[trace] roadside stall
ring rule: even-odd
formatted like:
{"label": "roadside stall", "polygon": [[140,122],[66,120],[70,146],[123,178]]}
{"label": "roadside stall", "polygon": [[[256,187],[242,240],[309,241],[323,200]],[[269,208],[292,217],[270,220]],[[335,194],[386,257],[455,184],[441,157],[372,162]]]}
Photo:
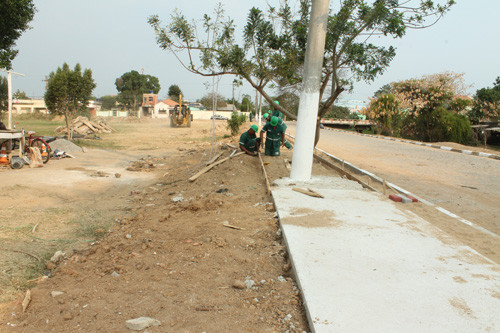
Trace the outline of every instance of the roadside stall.
{"label": "roadside stall", "polygon": [[[23,158],[24,136],[24,130],[0,130],[0,165],[7,165],[9,164],[15,169],[23,168],[22,167],[25,163]],[[19,142],[17,149],[13,150],[12,149],[15,145],[15,141]]]}

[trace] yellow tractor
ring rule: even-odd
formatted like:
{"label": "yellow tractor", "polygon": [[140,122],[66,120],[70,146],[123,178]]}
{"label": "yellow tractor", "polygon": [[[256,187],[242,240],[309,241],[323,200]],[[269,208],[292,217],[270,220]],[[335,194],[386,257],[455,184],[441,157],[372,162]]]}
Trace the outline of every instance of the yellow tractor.
{"label": "yellow tractor", "polygon": [[192,115],[189,107],[186,105],[182,103],[182,95],[179,95],[179,105],[174,107],[174,110],[170,110],[169,112],[170,124],[171,127],[176,127],[180,126],[187,125],[187,127],[191,127]]}

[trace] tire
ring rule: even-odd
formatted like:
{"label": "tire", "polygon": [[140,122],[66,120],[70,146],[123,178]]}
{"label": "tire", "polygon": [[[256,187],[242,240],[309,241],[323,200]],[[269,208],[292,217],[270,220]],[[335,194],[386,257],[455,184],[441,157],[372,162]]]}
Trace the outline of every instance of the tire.
{"label": "tire", "polygon": [[[42,156],[42,161],[44,164],[48,162],[50,158],[50,154],[51,150],[49,145],[42,140],[40,139],[36,139],[32,141],[30,147],[35,147],[39,149]],[[45,150],[45,156],[43,152],[43,151]]]}

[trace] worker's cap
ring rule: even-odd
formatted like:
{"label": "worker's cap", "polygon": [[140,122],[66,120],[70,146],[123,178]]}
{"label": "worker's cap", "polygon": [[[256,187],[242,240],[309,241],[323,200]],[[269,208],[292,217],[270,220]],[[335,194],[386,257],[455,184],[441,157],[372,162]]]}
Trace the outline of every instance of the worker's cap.
{"label": "worker's cap", "polygon": [[258,130],[258,126],[254,124],[252,126],[251,124],[251,129],[253,129],[256,133]]}
{"label": "worker's cap", "polygon": [[278,105],[279,105],[279,101],[275,100],[274,103]]}
{"label": "worker's cap", "polygon": [[273,116],[270,121],[271,126],[276,126],[278,123],[278,117],[274,116]]}
{"label": "worker's cap", "polygon": [[267,119],[269,115],[269,113],[266,113],[263,115],[264,119]]}

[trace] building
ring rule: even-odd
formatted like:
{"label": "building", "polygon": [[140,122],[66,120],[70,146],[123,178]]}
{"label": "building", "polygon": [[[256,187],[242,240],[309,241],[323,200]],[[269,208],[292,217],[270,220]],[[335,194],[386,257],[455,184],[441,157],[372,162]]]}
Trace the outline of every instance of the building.
{"label": "building", "polygon": [[12,104],[12,114],[29,114],[38,113],[49,114],[48,110],[43,99],[13,99]]}
{"label": "building", "polygon": [[152,118],[168,118],[169,116],[169,111],[174,109],[175,107],[179,105],[180,104],[176,102],[171,99],[166,99],[155,104],[153,110]]}

